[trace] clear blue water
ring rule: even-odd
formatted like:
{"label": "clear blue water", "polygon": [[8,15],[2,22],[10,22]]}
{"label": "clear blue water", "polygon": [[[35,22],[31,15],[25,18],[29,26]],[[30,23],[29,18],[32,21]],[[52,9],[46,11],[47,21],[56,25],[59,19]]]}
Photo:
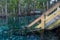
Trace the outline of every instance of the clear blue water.
{"label": "clear blue water", "polygon": [[[25,36],[18,35],[21,33],[17,31],[16,32],[12,31],[14,29],[17,28],[17,29],[21,29],[28,25],[28,24],[31,23],[34,19],[36,19],[38,16],[37,17],[34,17],[32,16],[30,17],[30,16],[29,17],[25,17],[25,18],[24,17],[18,18],[18,17],[16,17],[14,18],[14,17],[8,18],[8,21],[6,21],[7,19],[2,19],[2,18],[0,18],[0,40],[58,40],[59,37],[58,36],[56,36],[57,34],[55,32],[45,32],[43,36],[41,36],[41,34],[37,35],[36,34],[26,35]],[[11,30],[12,29],[12,30]]]}

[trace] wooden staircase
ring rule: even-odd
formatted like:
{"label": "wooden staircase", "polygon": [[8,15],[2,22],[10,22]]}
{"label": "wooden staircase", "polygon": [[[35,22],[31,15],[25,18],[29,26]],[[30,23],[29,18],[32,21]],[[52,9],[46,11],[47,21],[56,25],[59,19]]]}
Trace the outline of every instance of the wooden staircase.
{"label": "wooden staircase", "polygon": [[[31,31],[40,30],[40,29],[45,29],[46,27],[47,29],[52,29],[52,26],[49,25],[48,26],[46,26],[51,21],[56,18],[56,17],[59,16],[59,19],[57,21],[54,21],[57,22],[59,20],[59,23],[60,23],[60,2],[56,3],[55,6],[52,7],[42,14],[40,17],[33,21],[32,23],[31,23],[27,26],[28,29],[30,29]],[[54,26],[53,28],[56,27],[53,24],[55,23],[53,22],[53,24],[50,24]],[[31,30],[31,28],[35,28]],[[33,26],[33,25],[36,25],[36,26]],[[58,24],[58,23],[57,24]],[[37,24],[37,25],[36,24]]]}

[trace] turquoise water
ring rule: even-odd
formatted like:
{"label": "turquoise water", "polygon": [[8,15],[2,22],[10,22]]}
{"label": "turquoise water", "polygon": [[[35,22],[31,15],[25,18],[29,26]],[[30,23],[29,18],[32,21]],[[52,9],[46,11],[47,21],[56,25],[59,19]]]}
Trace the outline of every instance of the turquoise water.
{"label": "turquoise water", "polygon": [[[40,35],[29,33],[32,35],[19,35],[17,30],[17,34],[16,32],[9,31],[9,30],[6,26],[6,29],[2,27],[0,27],[0,40],[58,40],[59,36],[56,36],[58,35],[54,32],[47,32],[47,31],[43,34],[45,35],[38,34]],[[20,33],[20,32],[19,31],[19,33]]]}
{"label": "turquoise water", "polygon": [[[4,18],[0,18],[0,40],[58,40],[58,38],[59,38],[55,32],[50,32],[46,31],[44,34],[44,35],[41,36],[41,34],[38,35],[33,33],[34,34],[30,33],[32,35],[20,35],[21,31],[19,31],[19,29],[22,29],[25,27],[39,16],[36,17],[32,16],[27,16],[25,17],[19,17],[21,18],[17,17],[9,17],[8,19]],[[14,29],[18,29],[18,30],[14,31],[16,30]],[[7,20],[7,21],[6,22],[6,20]]]}

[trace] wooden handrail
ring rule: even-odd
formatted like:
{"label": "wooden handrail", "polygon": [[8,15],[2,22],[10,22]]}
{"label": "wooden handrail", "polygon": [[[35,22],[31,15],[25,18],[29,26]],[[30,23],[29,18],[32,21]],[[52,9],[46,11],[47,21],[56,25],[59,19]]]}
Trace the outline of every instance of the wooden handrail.
{"label": "wooden handrail", "polygon": [[33,21],[32,23],[27,26],[28,27],[30,27],[36,23],[41,19],[43,19],[41,18],[45,16],[43,14],[42,16]]}
{"label": "wooden handrail", "polygon": [[50,13],[55,9],[60,6],[60,2],[59,1],[56,5],[55,3],[55,7],[54,5],[53,7],[49,9],[45,12],[38,18],[28,25],[27,27],[31,27],[32,26],[40,20],[41,20],[42,16],[44,17],[44,14],[46,16]]}
{"label": "wooden handrail", "polygon": [[44,11],[45,15],[47,15],[57,8],[58,7],[60,6],[60,2],[57,3],[45,12]]}

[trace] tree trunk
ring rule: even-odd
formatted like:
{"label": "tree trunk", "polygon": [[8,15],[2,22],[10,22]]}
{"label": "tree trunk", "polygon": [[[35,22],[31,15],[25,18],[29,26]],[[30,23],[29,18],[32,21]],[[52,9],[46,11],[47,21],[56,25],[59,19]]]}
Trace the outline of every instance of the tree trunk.
{"label": "tree trunk", "polygon": [[48,0],[47,2],[47,11],[49,7],[49,5]]}
{"label": "tree trunk", "polygon": [[13,14],[17,14],[15,12],[15,8],[13,8]]}
{"label": "tree trunk", "polygon": [[18,14],[21,15],[20,10],[20,2],[19,0],[18,7]]}
{"label": "tree trunk", "polygon": [[7,0],[6,0],[5,9],[5,13],[7,16]]}
{"label": "tree trunk", "polygon": [[5,13],[3,11],[3,7],[2,9],[2,13],[1,14]]}
{"label": "tree trunk", "polygon": [[45,5],[43,1],[43,8],[45,12]]}

